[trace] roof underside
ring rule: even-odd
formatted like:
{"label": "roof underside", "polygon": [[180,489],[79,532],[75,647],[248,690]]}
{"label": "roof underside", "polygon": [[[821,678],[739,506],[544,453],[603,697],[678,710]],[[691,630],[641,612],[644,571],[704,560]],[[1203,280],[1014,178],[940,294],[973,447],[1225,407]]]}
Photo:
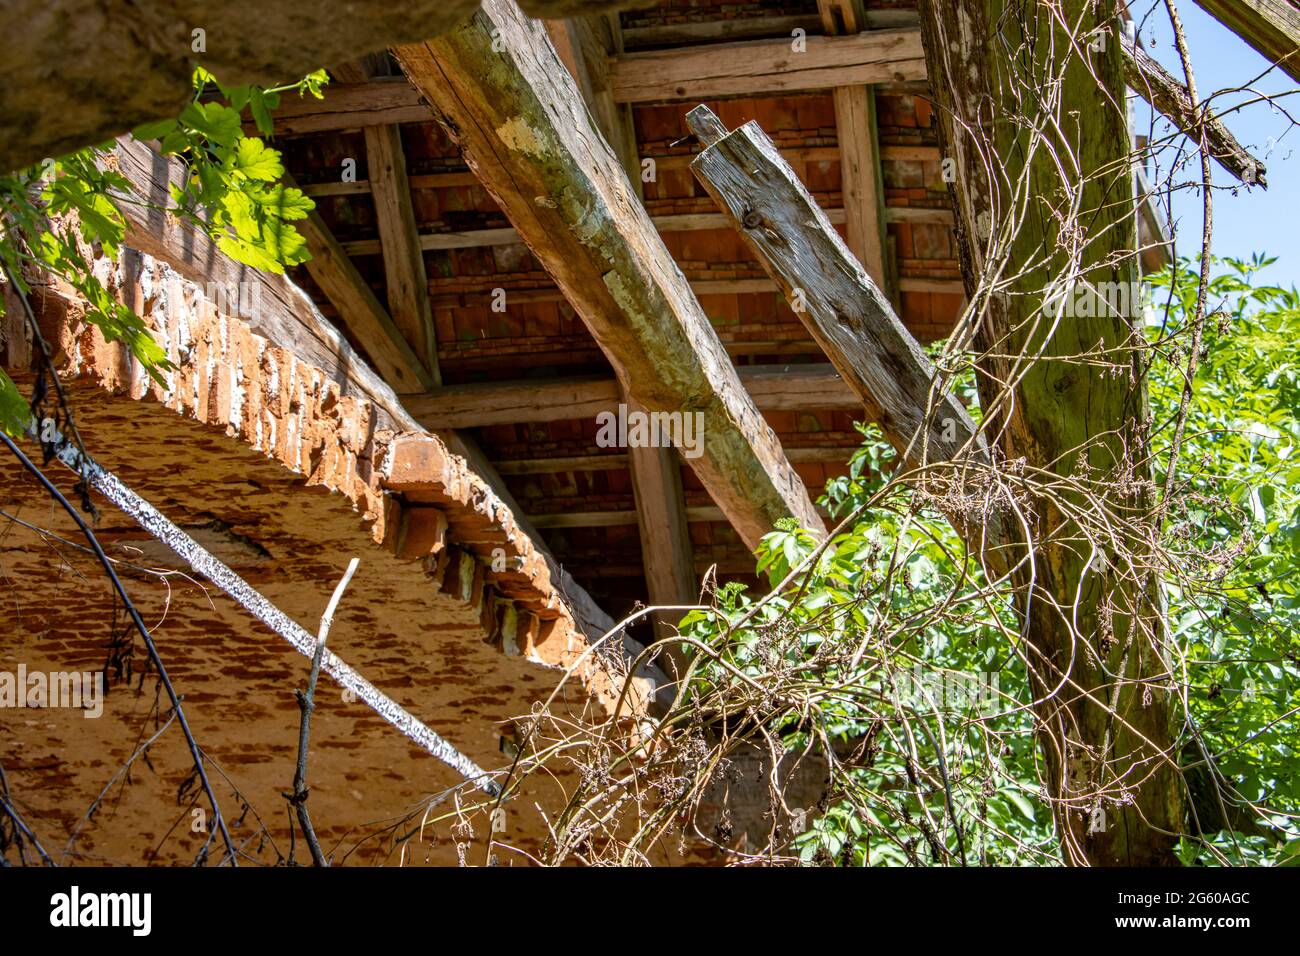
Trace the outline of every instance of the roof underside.
{"label": "roof underside", "polygon": [[[427,280],[441,382],[446,386],[614,374],[594,339],[484,188],[477,183],[455,146],[430,113],[428,120],[398,124]],[[598,447],[595,417],[487,424],[471,431],[560,561],[615,617],[648,597],[633,486],[625,451]],[[684,114],[700,100],[693,96],[679,101],[630,103],[638,161],[653,160],[652,173],[642,177],[645,205],[736,366],[825,364],[821,350],[687,167],[699,144],[688,137]],[[921,342],[947,335],[964,302],[946,186],[924,81],[874,86],[875,126],[885,222],[885,265],[900,317]],[[379,299],[395,312],[399,306],[389,292],[379,207],[372,192],[365,127],[410,117],[410,108],[366,113],[360,125],[278,137],[289,170],[316,202],[322,218]],[[840,144],[833,89],[764,96],[759,83],[752,95],[706,99],[729,128],[754,119],[772,137],[822,207],[844,233]],[[817,5],[810,1],[740,4],[670,2],[620,15],[621,43],[628,53],[780,37],[822,34]],[[845,466],[860,437],[854,426],[862,411],[855,403],[788,409],[771,400],[759,405],[799,474],[814,495]],[[681,475],[697,576],[716,563],[721,578],[747,579],[754,568],[749,552],[687,466]],[[897,28],[916,23],[908,5],[871,5],[868,24]],[[366,61],[367,87],[406,83],[395,63],[383,57]],[[347,329],[349,321],[302,269],[297,277],[327,315]],[[345,79],[365,80],[355,66],[335,71]],[[355,183],[343,173],[355,164]]]}

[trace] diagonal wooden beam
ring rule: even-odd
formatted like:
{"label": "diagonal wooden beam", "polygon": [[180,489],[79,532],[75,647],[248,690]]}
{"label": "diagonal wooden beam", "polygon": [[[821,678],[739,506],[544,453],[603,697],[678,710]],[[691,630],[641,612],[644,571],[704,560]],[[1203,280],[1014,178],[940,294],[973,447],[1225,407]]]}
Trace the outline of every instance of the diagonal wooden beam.
{"label": "diagonal wooden beam", "polygon": [[471,166],[586,323],[630,397],[651,411],[703,415],[703,449],[691,466],[750,548],[782,518],[792,516],[805,526],[821,532],[823,526],[802,483],[744,388],[717,336],[645,212],[618,161],[583,105],[573,80],[563,68],[542,26],[527,20],[512,3],[490,0],[475,14],[438,40],[394,48],[406,75],[440,113],[445,126],[465,151]]}
{"label": "diagonal wooden beam", "polygon": [[340,314],[344,322],[366,351],[378,371],[399,394],[423,393],[438,384],[420,360],[321,217],[314,210],[307,218],[295,224],[305,240],[312,257],[305,265],[309,274]]}
{"label": "diagonal wooden beam", "polygon": [[1194,108],[1187,88],[1170,74],[1153,58],[1138,46],[1126,31],[1121,31],[1126,84],[1141,96],[1156,110],[1165,116],[1196,144],[1201,143],[1200,128],[1203,117],[1206,140],[1211,157],[1228,172],[1247,185],[1258,185],[1266,187],[1265,166],[1242,147],[1224,124],[1204,107]]}
{"label": "diagonal wooden beam", "polygon": [[436,336],[429,298],[428,282],[418,228],[413,207],[400,130],[396,125],[368,126],[364,132],[367,155],[368,177],[375,206],[384,263],[389,314],[435,383],[440,382]]}
{"label": "diagonal wooden beam", "polygon": [[803,322],[843,378],[887,436],[912,464],[959,459],[973,450],[987,459],[987,453],[964,406],[950,393],[933,397],[934,369],[928,358],[842,240],[762,129],[752,121],[729,133],[708,107],[700,106],[688,113],[687,123],[705,148],[691,164],[696,176],[732,221],[761,264],[782,289]]}
{"label": "diagonal wooden beam", "polygon": [[1248,43],[1268,61],[1276,64],[1295,81],[1300,83],[1300,3],[1295,0],[1195,0],[1199,6]]}

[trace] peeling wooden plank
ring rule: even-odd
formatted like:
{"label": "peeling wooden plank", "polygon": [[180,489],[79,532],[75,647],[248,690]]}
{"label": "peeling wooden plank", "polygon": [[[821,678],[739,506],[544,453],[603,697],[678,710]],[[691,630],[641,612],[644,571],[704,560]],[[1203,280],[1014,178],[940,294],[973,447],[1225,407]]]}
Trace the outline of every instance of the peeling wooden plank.
{"label": "peeling wooden plank", "polygon": [[706,106],[691,111],[686,120],[706,148],[691,165],[694,173],[731,219],[768,274],[777,281],[806,327],[888,438],[913,466],[968,457],[987,460],[987,451],[963,405],[949,393],[936,394],[933,365],[859,262],[854,257],[765,133],[753,121],[729,133]]}

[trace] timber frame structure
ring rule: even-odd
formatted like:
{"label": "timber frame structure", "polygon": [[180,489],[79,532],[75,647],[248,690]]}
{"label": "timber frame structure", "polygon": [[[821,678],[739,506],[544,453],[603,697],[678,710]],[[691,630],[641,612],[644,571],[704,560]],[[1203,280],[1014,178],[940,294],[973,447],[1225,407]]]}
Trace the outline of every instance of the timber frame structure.
{"label": "timber frame structure", "polygon": [[[286,100],[276,114],[274,139],[294,182],[317,202],[302,228],[313,258],[289,277],[257,277],[169,221],[134,220],[117,291],[156,306],[163,277],[197,293],[254,282],[260,299],[255,315],[230,308],[159,330],[185,359],[163,390],[147,385],[128,360],[79,326],[68,290],[47,289],[41,319],[109,441],[124,419],[154,420],[154,411],[118,414],[96,388],[124,404],[153,402],[182,416],[174,432],[218,429],[226,454],[259,453],[298,484],[327,488],[333,510],[361,514],[367,535],[336,535],[328,550],[372,546],[382,567],[431,579],[452,641],[477,629],[494,652],[552,669],[573,666],[614,623],[643,605],[693,606],[708,580],[755,582],[752,548],[783,517],[825,531],[815,500],[827,481],[845,474],[865,417],[913,459],[987,456],[962,408],[952,408],[956,436],[911,445],[933,373],[921,346],[950,333],[967,299],[917,10],[908,1],[778,0],[741,4],[671,0],[647,9],[553,21],[530,20],[509,0],[490,0],[447,34],[334,64],[324,99]],[[810,259],[788,258],[761,231],[780,211],[731,200],[745,191],[700,155],[724,139],[739,156],[761,155],[809,234]],[[605,415],[701,416],[698,448],[610,447],[600,428]],[[438,700],[430,720],[501,722],[519,712],[518,660],[496,673],[500,700]],[[177,172],[141,145],[120,142],[117,164],[143,192],[163,191]],[[1147,196],[1135,213],[1144,269],[1166,264],[1173,250],[1159,212]],[[586,666],[583,687],[603,713],[617,700],[617,677]],[[1148,79],[1173,114],[1180,95],[1130,50],[1130,87]],[[1225,131],[1215,157],[1244,178],[1256,175],[1250,158]],[[312,385],[301,397],[276,390],[290,365]],[[10,334],[4,364],[20,371],[32,358]],[[631,655],[652,638],[651,625],[635,623],[624,646]],[[834,303],[859,294],[870,301],[848,322]],[[666,675],[652,667],[640,673],[645,704]],[[493,669],[477,647],[466,669],[480,677]],[[197,521],[204,513],[188,498],[176,505]],[[481,740],[466,750],[485,762],[492,752]],[[812,272],[840,264],[824,288]],[[298,440],[279,432],[297,415]]]}

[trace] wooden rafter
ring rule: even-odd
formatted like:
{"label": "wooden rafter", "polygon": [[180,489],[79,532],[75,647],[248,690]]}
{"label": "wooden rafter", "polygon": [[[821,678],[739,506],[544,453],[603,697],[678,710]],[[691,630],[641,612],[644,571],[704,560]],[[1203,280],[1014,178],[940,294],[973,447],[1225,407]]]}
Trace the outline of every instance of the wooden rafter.
{"label": "wooden rafter", "polygon": [[435,382],[441,381],[438,366],[436,335],[429,301],[428,284],[422,248],[408,181],[400,127],[391,125],[366,127],[364,134],[367,154],[367,165],[383,254],[389,314]]}
{"label": "wooden rafter", "polygon": [[[658,25],[623,29],[625,41],[630,47],[663,46],[714,41],[791,36],[795,30],[802,30],[810,36],[822,31],[824,20],[819,14],[794,14]],[[867,11],[861,29],[896,29],[916,26],[919,21],[915,10],[897,9]]]}
{"label": "wooden rafter", "polygon": [[[989,451],[960,400],[941,386],[931,363],[862,266],[856,260],[764,132],[753,121],[731,132],[703,105],[688,113],[687,123],[705,148],[691,164],[697,178],[725,211],[765,269],[777,281],[806,327],[880,428],[910,467],[923,467],[933,463],[988,463]],[[1003,566],[999,536],[959,514],[955,523],[975,552],[984,555],[992,567]]]}
{"label": "wooden rafter", "polygon": [[[422,250],[437,250],[508,245],[522,242],[521,238],[515,229],[506,226],[473,230],[424,233],[417,238]],[[717,213],[679,213],[653,216],[651,220],[660,233],[667,233],[726,228],[728,223]],[[930,223],[951,226],[953,219],[951,210],[921,207],[887,207],[883,219],[889,222]],[[381,240],[355,240],[343,243],[343,248],[351,255],[378,255],[383,249]],[[847,210],[840,208],[832,208],[824,211],[834,225],[849,222]]]}
{"label": "wooden rafter", "polygon": [[399,394],[421,393],[436,386],[436,382],[324,222],[315,211],[296,225],[306,241],[311,257],[305,265],[309,274],[342,317],[345,323],[365,349],[377,369]]}
{"label": "wooden rafter", "polygon": [[864,84],[924,80],[925,72],[919,29],[899,29],[844,36],[811,36],[804,38],[806,49],[795,53],[788,38],[629,53],[611,59],[609,69],[615,101],[629,103],[693,100],[732,95],[782,94]]}
{"label": "wooden rafter", "polygon": [[[619,452],[601,454],[501,460],[495,463],[498,474],[511,476],[549,474],[565,472],[606,471],[629,468],[629,455]],[[819,446],[802,448],[794,447],[787,448],[787,457],[793,464],[846,464],[858,447]]]}
{"label": "wooden rafter", "polygon": [[704,415],[703,454],[691,466],[746,543],[752,547],[783,516],[819,531],[822,526],[804,487],[746,392],[717,336],[631,189],[618,161],[582,105],[573,79],[563,70],[543,27],[527,20],[513,4],[490,0],[455,30],[434,41],[394,49],[407,76],[440,113],[481,180],[590,329],[631,398],[650,410]]}
{"label": "wooden rafter", "polygon": [[[428,428],[466,428],[590,418],[615,408],[620,400],[619,384],[611,377],[593,375],[576,377],[491,382],[446,386],[406,400],[406,407]],[[765,411],[804,411],[855,408],[862,404],[830,364],[743,366],[737,369],[741,381],[758,408]]]}
{"label": "wooden rafter", "polygon": [[[412,188],[439,188],[460,187],[477,184],[477,178],[467,170],[458,169],[439,173],[409,175]],[[941,157],[938,147],[923,145],[880,144],[879,151],[882,160],[937,162]],[[780,150],[783,157],[792,164],[839,161],[839,147],[809,146],[797,146]],[[364,179],[353,182],[330,181],[303,185],[303,191],[310,195],[343,195],[369,192],[369,184]],[[688,167],[694,154],[679,153],[663,155],[646,154],[645,158],[653,158],[658,169],[683,169]],[[426,119],[432,122],[433,116],[430,112]]]}

